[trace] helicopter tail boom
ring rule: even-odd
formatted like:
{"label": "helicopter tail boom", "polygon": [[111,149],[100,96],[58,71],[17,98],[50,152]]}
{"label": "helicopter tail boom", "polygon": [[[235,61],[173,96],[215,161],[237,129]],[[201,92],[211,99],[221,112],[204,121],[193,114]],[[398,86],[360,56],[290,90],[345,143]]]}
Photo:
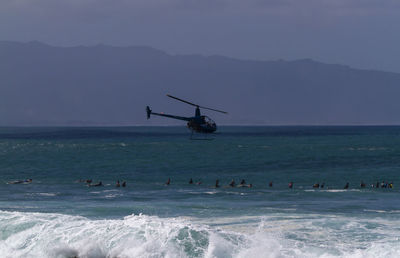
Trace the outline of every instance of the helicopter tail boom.
{"label": "helicopter tail boom", "polygon": [[147,119],[149,119],[151,115],[162,116],[162,117],[166,117],[179,120],[190,121],[193,119],[189,117],[184,117],[172,115],[161,113],[157,113],[152,111],[148,105],[146,108]]}

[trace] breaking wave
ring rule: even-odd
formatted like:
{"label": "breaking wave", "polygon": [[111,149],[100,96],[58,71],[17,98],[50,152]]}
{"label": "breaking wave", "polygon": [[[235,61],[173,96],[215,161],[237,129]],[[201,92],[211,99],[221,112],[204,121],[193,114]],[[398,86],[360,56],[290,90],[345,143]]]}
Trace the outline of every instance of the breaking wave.
{"label": "breaking wave", "polygon": [[396,221],[366,220],[357,220],[333,216],[328,217],[284,216],[229,218],[212,219],[213,223],[189,218],[165,218],[143,215],[132,215],[119,219],[108,219],[96,220],[78,216],[42,213],[10,212],[0,211],[0,257],[107,257],[111,258],[140,257],[379,257],[400,257],[400,243],[398,235],[399,226]]}

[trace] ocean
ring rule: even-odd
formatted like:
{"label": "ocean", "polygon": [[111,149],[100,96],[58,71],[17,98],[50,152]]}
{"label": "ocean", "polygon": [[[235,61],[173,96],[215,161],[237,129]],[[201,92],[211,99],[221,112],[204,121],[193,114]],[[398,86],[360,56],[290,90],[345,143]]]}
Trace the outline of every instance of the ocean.
{"label": "ocean", "polygon": [[[183,127],[36,127],[0,128],[0,257],[273,257],[400,257],[400,126],[343,126],[279,127],[221,126],[217,134],[208,137],[196,136],[196,140],[189,140],[190,132]],[[238,185],[243,178],[250,187],[229,187],[233,179]],[[92,185],[102,181],[102,186],[88,186],[85,181],[91,179]],[[126,182],[126,187],[116,187],[116,181]],[[393,188],[381,188],[382,183],[393,184]],[[312,188],[316,183],[324,184],[324,188]],[[32,178],[32,182],[14,183]],[[287,187],[291,181],[294,187]],[[215,187],[217,179],[220,187]]]}

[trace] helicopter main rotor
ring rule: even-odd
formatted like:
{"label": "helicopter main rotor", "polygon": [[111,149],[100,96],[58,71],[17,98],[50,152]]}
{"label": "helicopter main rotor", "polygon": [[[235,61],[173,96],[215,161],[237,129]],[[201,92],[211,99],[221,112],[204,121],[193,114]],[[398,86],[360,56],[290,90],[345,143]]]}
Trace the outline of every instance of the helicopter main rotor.
{"label": "helicopter main rotor", "polygon": [[227,114],[228,114],[227,112],[219,110],[206,107],[201,106],[190,102],[173,96],[168,94],[167,95],[167,96],[174,99],[190,105],[195,106],[195,107],[209,110],[222,113]]}

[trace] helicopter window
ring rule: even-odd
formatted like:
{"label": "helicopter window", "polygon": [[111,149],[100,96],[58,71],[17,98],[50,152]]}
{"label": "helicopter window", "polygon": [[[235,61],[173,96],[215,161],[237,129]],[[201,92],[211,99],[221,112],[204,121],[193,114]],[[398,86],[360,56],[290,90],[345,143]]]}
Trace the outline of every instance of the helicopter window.
{"label": "helicopter window", "polygon": [[204,116],[204,120],[206,124],[213,125],[215,125],[215,122],[210,118],[206,116]]}

